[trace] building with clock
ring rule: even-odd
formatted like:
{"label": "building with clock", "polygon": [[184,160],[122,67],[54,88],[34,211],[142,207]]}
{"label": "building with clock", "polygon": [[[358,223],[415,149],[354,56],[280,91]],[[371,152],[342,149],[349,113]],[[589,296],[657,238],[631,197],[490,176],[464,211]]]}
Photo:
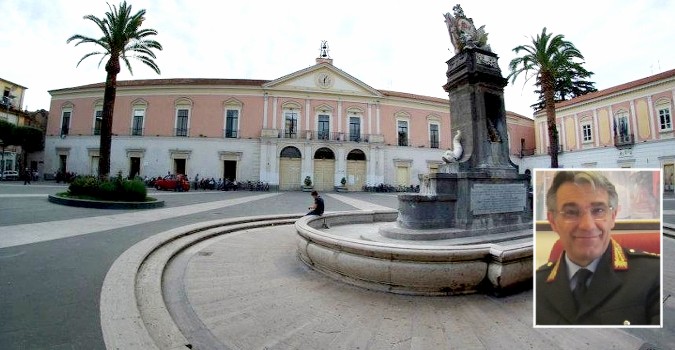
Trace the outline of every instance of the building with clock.
{"label": "building with clock", "polygon": [[[245,181],[263,181],[282,190],[299,189],[304,179],[309,175],[316,190],[331,191],[345,178],[348,190],[361,190],[364,185],[386,184],[396,186],[418,185],[418,174],[437,171],[443,162],[441,156],[452,144],[448,99],[376,89],[333,65],[333,60],[323,51],[314,65],[272,80],[220,79],[164,79],[119,81],[112,129],[111,174],[154,177],[171,173]],[[81,174],[95,174],[98,168],[100,123],[103,106],[103,83],[49,91],[52,96],[45,148],[45,171],[66,171]],[[534,131],[531,119],[507,111],[507,120],[513,162],[519,162],[522,149],[534,148]]]}

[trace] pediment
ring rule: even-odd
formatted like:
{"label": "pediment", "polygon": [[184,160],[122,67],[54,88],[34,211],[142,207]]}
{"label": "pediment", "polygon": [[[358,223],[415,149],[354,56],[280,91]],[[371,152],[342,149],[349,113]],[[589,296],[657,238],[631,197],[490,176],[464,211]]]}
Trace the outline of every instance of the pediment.
{"label": "pediment", "polygon": [[320,93],[349,95],[360,96],[381,97],[382,93],[343,71],[328,63],[320,63],[315,65],[271,81],[263,85],[263,88],[273,90],[300,91],[306,92],[308,91]]}

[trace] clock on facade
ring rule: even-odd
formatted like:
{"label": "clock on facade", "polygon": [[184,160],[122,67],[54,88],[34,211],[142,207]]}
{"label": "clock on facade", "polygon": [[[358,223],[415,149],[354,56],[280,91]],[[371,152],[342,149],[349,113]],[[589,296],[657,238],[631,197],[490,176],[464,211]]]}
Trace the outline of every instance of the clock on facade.
{"label": "clock on facade", "polygon": [[325,73],[319,73],[316,78],[316,82],[319,87],[326,88],[332,86],[333,80],[331,75],[327,73],[323,72]]}

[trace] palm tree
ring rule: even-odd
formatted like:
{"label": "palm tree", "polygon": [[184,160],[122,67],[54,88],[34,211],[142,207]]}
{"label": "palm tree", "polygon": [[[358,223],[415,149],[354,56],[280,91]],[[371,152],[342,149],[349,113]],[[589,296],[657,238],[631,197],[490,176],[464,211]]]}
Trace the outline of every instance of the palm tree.
{"label": "palm tree", "polygon": [[73,35],[66,42],[77,41],[75,46],[85,43],[92,43],[99,46],[100,51],[95,51],[87,54],[80,59],[77,66],[85,59],[91,56],[102,55],[99,65],[108,57],[105,68],[107,74],[105,85],[100,140],[99,176],[106,179],[110,172],[110,162],[112,127],[114,106],[116,95],[117,75],[120,71],[120,58],[133,76],[133,72],[128,58],[137,58],[160,75],[160,70],[153,60],[157,57],[152,49],[162,50],[161,44],[154,40],[148,39],[150,36],[157,35],[157,31],[153,29],[140,29],[143,22],[146,11],[143,9],[134,14],[130,13],[133,8],[124,1],[118,7],[108,4],[109,9],[104,18],[98,18],[92,15],[83,16],[84,18],[92,21],[98,26],[102,33],[102,37],[97,39],[79,35]]}
{"label": "palm tree", "polygon": [[[564,76],[557,78],[555,85],[554,100],[555,104],[565,101],[593,92],[598,91],[594,86],[595,82],[583,79],[588,78],[595,73],[585,70],[580,72],[572,71],[565,72]],[[541,90],[541,84],[538,80],[535,84],[536,89],[535,92],[539,97],[538,102],[530,106],[535,110],[543,110],[545,106],[543,93]]]}
{"label": "palm tree", "polygon": [[558,154],[559,146],[558,133],[556,125],[555,104],[556,81],[564,80],[565,74],[570,71],[581,72],[586,70],[579,63],[574,61],[575,58],[583,60],[583,56],[580,52],[572,43],[565,40],[563,35],[554,35],[546,32],[545,26],[540,34],[532,39],[532,45],[520,45],[512,50],[517,54],[525,50],[523,56],[514,58],[509,64],[510,72],[509,77],[513,84],[521,72],[526,74],[526,82],[534,76],[541,85],[541,91],[544,96],[544,107],[546,112],[549,138],[550,144],[549,153],[551,157],[551,168],[558,168]]}

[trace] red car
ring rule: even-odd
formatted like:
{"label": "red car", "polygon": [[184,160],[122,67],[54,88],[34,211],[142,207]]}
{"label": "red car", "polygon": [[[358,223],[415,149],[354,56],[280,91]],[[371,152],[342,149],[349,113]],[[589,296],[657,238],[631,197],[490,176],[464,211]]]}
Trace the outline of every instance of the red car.
{"label": "red car", "polygon": [[[189,182],[185,176],[181,174],[176,175],[168,175],[161,179],[155,181],[155,188],[158,190],[172,190],[177,191],[181,190],[187,192],[190,188]],[[180,182],[180,187],[178,185]]]}

